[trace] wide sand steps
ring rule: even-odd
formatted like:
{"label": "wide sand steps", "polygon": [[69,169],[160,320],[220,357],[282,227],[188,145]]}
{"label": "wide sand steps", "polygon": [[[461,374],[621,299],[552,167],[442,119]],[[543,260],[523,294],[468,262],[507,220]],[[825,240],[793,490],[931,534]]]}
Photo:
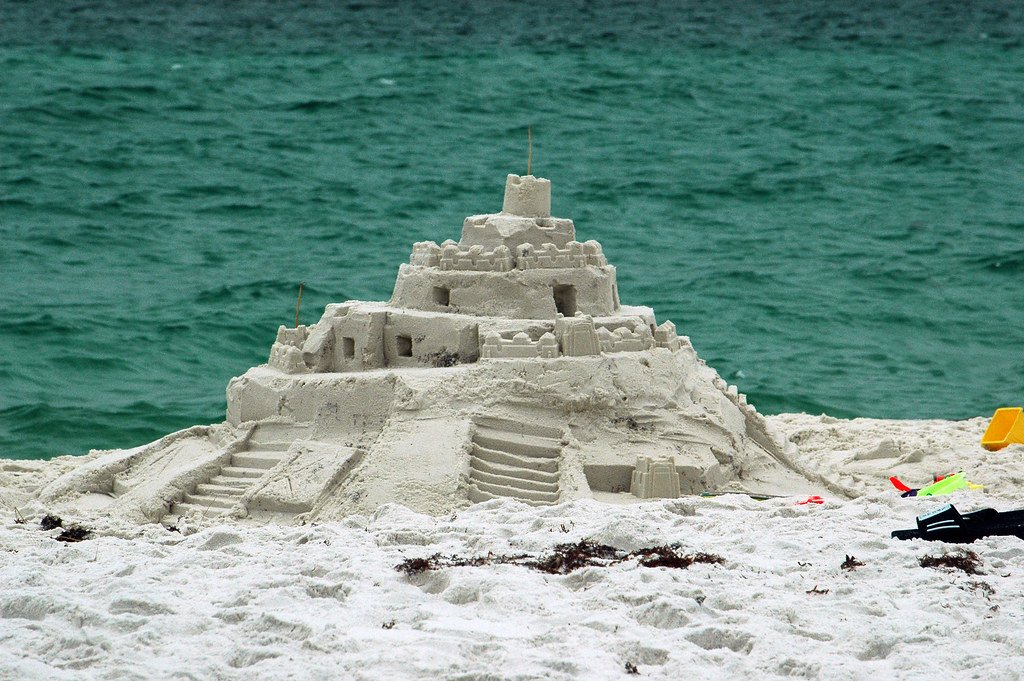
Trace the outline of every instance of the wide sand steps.
{"label": "wide sand steps", "polygon": [[557,458],[523,456],[481,446],[474,442],[472,447],[473,455],[478,461],[496,465],[522,469],[530,469],[550,473],[557,473],[559,466],[559,462]]}
{"label": "wide sand steps", "polygon": [[562,447],[560,441],[549,438],[509,432],[502,432],[488,427],[478,427],[477,432],[474,436],[474,442],[481,446],[520,455],[547,458],[556,458],[560,455]]}
{"label": "wide sand steps", "polygon": [[286,446],[279,450],[262,450],[258,452],[247,451],[236,454],[232,457],[232,465],[243,468],[258,469],[265,471],[273,467],[280,461],[281,457],[288,447]]}
{"label": "wide sand steps", "polygon": [[557,466],[557,461],[545,462],[555,464],[553,471],[535,469],[527,466],[519,466],[493,462],[478,456],[473,467],[476,472],[501,476],[510,477],[550,484],[557,486],[559,478]]}
{"label": "wide sand steps", "polygon": [[489,417],[482,417],[477,419],[472,441],[469,498],[475,502],[504,497],[515,498],[532,505],[549,505],[559,502],[559,465],[562,449],[561,432],[553,428]]}

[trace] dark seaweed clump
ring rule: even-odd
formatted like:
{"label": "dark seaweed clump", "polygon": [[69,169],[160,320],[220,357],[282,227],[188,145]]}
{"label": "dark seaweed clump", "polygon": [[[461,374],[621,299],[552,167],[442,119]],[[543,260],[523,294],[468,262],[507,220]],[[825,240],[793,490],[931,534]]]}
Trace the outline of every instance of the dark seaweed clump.
{"label": "dark seaweed clump", "polygon": [[536,558],[521,554],[508,556],[490,553],[486,556],[469,558],[436,554],[428,558],[410,558],[395,566],[396,570],[411,575],[449,567],[471,567],[496,564],[513,564],[551,574],[567,574],[584,567],[606,567],[636,559],[641,566],[650,568],[659,567],[685,569],[695,563],[722,564],[726,561],[721,556],[705,553],[685,554],[680,552],[680,546],[657,546],[626,553],[610,546],[587,540],[579,542],[556,545],[550,554]]}
{"label": "dark seaweed clump", "polygon": [[43,530],[49,531],[63,526],[63,519],[58,516],[51,514],[46,514],[40,521],[40,525]]}
{"label": "dark seaweed clump", "polygon": [[89,538],[92,534],[92,530],[79,525],[71,525],[64,529],[62,533],[54,538],[58,541],[67,542],[78,542]]}
{"label": "dark seaweed clump", "polygon": [[437,554],[427,558],[410,558],[395,566],[395,570],[411,575],[451,567],[475,567],[484,565],[503,564],[517,564],[526,565],[530,557],[525,555],[518,555],[508,556],[489,553],[485,556],[468,558],[457,556],[444,556]]}
{"label": "dark seaweed clump", "polygon": [[975,552],[968,550],[960,550],[938,556],[926,555],[920,559],[920,563],[921,567],[925,567],[939,569],[960,570],[968,574],[983,574],[979,569],[983,562]]}
{"label": "dark seaweed clump", "polygon": [[638,558],[640,565],[651,568],[660,567],[683,569],[690,567],[693,563],[716,564],[724,564],[725,560],[720,556],[703,552],[699,552],[695,554],[680,554],[676,547],[664,546],[638,550],[630,554],[629,558]]}
{"label": "dark seaweed clump", "polygon": [[65,528],[64,521],[61,517],[51,514],[46,514],[40,521],[41,530],[47,531],[59,528],[64,528],[62,532],[53,539],[59,541],[72,543],[82,541],[89,538],[92,534],[92,530],[77,524],[68,525]]}
{"label": "dark seaweed clump", "polygon": [[595,565],[604,566],[621,560],[621,552],[610,546],[596,543],[588,540],[583,540],[574,544],[569,543],[556,545],[552,553],[535,561],[525,563],[526,566],[550,574],[567,574],[581,568]]}

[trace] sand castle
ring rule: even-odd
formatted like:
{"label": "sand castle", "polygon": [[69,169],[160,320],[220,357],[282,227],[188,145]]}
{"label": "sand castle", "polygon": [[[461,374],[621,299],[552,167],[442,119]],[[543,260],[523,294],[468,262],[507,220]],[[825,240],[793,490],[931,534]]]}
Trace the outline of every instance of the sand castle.
{"label": "sand castle", "polygon": [[508,175],[502,212],[465,218],[460,241],[415,243],[409,262],[400,267],[391,301],[330,304],[316,325],[279,329],[266,363],[229,382],[225,422],[182,430],[140,448],[103,453],[47,486],[39,496],[48,503],[71,501],[144,522],[175,522],[182,517],[215,517],[294,523],[371,512],[384,503],[400,503],[420,512],[445,514],[477,502],[509,496],[535,506],[588,497],[613,503],[705,492],[798,493],[821,489],[822,481],[799,470],[780,441],[773,439],[760,415],[697,356],[691,344],[669,320],[659,324],[652,308],[620,304],[615,273],[597,241],[577,241],[572,220],[551,216],[551,183],[544,178]]}

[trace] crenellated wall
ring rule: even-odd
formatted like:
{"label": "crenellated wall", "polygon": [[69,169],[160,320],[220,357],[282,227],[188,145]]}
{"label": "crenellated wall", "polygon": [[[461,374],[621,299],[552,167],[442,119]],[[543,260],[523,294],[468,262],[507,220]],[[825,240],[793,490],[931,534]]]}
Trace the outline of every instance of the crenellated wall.
{"label": "crenellated wall", "polygon": [[575,239],[575,229],[572,220],[549,217],[544,218],[519,216],[502,213],[498,214],[470,216],[465,219],[459,245],[464,248],[480,245],[489,250],[503,245],[513,250],[520,245],[526,243],[540,244],[553,243],[561,248]]}
{"label": "crenellated wall", "polygon": [[597,328],[597,334],[601,352],[628,352],[648,350],[654,346],[654,339],[649,329],[645,326],[638,326],[634,331],[624,326],[611,331],[604,327]]}
{"label": "crenellated wall", "polygon": [[436,267],[442,270],[505,272],[512,270],[580,268],[590,266],[603,267],[609,265],[599,242],[592,240],[585,242],[569,241],[562,249],[552,242],[538,245],[526,243],[517,246],[514,252],[502,244],[488,251],[481,245],[463,247],[450,239],[439,246],[431,241],[415,243],[409,260],[411,265],[425,267]]}
{"label": "crenellated wall", "polygon": [[600,243],[593,239],[583,243],[572,241],[568,242],[565,248],[558,248],[555,244],[545,243],[538,247],[532,244],[523,244],[517,247],[515,260],[517,269],[560,268],[576,268],[590,266],[605,267],[608,263]]}
{"label": "crenellated wall", "polygon": [[273,343],[268,361],[269,365],[285,373],[306,373],[308,369],[303,360],[301,350],[291,345],[279,343]]}
{"label": "crenellated wall", "polygon": [[496,272],[507,272],[513,269],[515,263],[511,250],[504,246],[499,246],[486,252],[483,246],[478,245],[472,246],[467,249],[462,248],[450,240],[441,245],[438,266],[441,270],[462,270]]}
{"label": "crenellated wall", "polygon": [[492,332],[487,335],[481,349],[481,359],[522,358],[554,358],[560,355],[558,342],[553,334],[545,333],[536,341],[531,340],[527,334],[522,332],[515,334],[512,339],[504,339],[498,332]]}

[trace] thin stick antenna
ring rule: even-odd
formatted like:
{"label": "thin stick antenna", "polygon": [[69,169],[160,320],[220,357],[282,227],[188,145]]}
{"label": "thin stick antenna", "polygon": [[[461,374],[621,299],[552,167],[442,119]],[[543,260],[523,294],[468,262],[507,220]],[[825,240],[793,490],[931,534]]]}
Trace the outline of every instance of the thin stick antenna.
{"label": "thin stick antenna", "polygon": [[532,173],[532,126],[528,126],[528,160],[527,175],[531,175]]}
{"label": "thin stick antenna", "polygon": [[295,328],[298,328],[299,324],[299,318],[301,303],[302,295],[304,284],[305,283],[301,282],[300,283],[297,302],[296,306],[295,321]]}

